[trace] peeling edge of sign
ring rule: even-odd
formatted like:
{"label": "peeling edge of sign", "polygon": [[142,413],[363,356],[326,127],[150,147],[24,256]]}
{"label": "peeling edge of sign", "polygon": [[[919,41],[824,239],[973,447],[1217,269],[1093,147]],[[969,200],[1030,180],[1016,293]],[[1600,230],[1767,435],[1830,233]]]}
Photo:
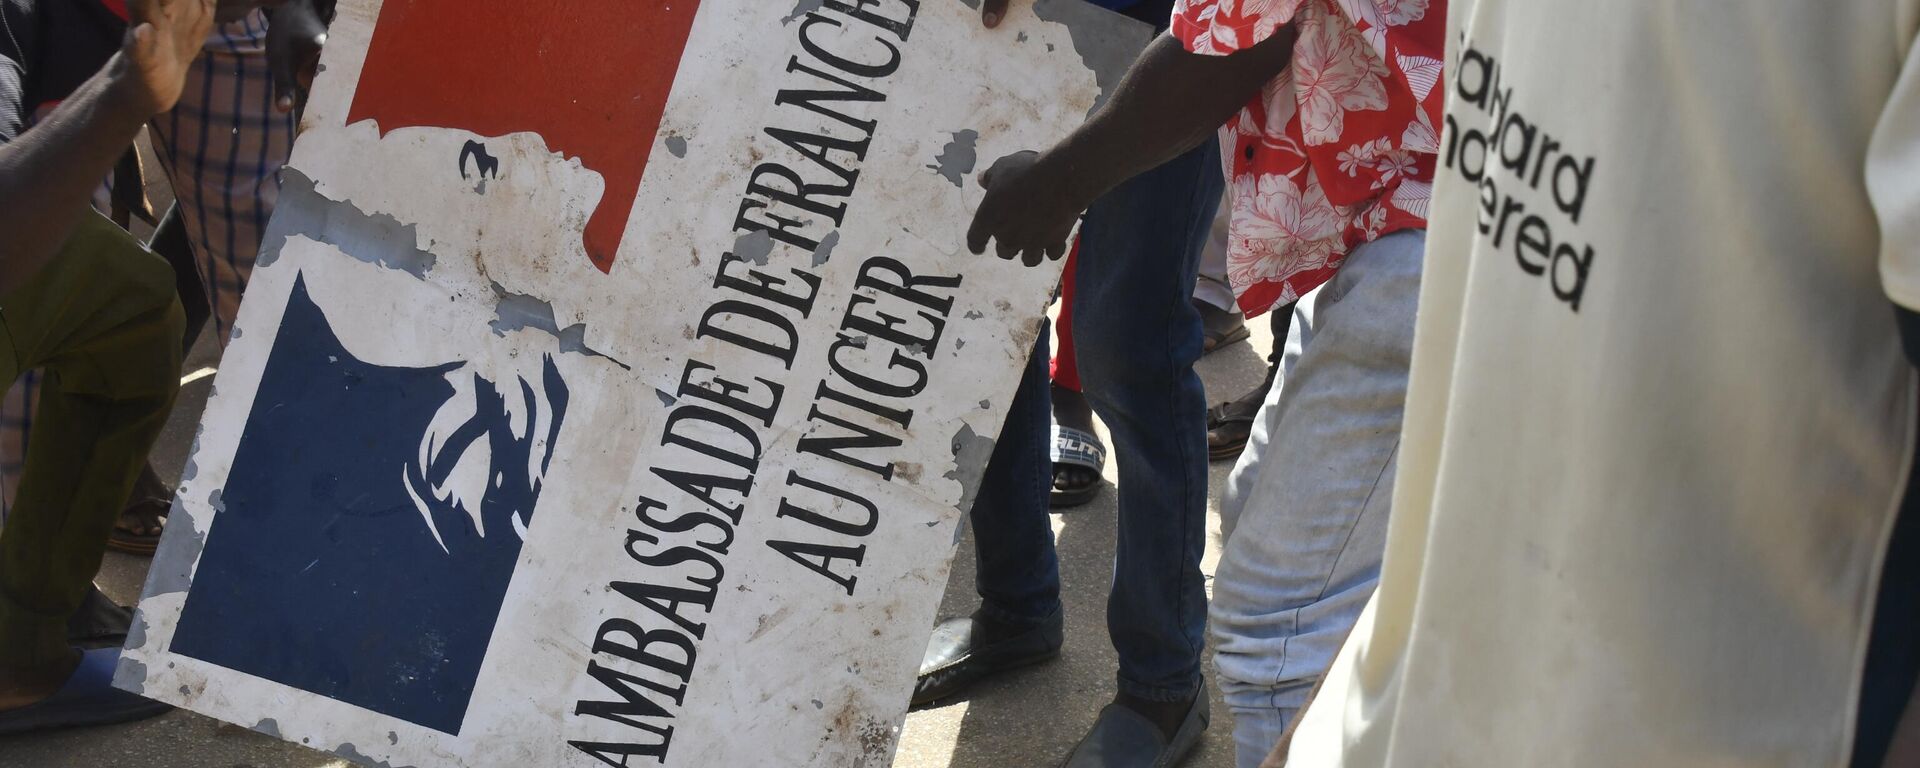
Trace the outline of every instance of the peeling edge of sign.
{"label": "peeling edge of sign", "polygon": [[424,280],[436,263],[435,255],[419,247],[415,225],[403,223],[390,214],[366,213],[350,202],[333,200],[319,193],[313,181],[294,168],[283,168],[283,180],[278,203],[256,261],[258,267],[269,266],[277,261],[288,240],[296,235],[332,245],[356,260],[382,267],[401,271]]}
{"label": "peeling edge of sign", "polygon": [[811,12],[819,10],[823,7],[824,0],[797,0],[792,13],[781,20],[783,26],[788,25]]}
{"label": "peeling edge of sign", "polygon": [[977,165],[977,143],[980,136],[978,130],[967,129],[951,132],[952,140],[945,145],[933,164],[928,167],[946,179],[956,187],[963,187],[963,178],[974,171]]}
{"label": "peeling edge of sign", "polygon": [[365,755],[358,750],[357,746],[349,742],[342,744],[329,752],[333,754],[356,764],[373,768],[414,768],[411,766],[398,766],[386,761],[377,761],[373,758]]}
{"label": "peeling edge of sign", "polygon": [[[142,662],[123,654],[116,668],[111,683],[116,688],[138,694],[143,692],[148,675],[146,665]],[[136,609],[131,621],[124,648],[136,649],[144,647],[147,641],[147,627],[145,618],[141,612]]]}
{"label": "peeling edge of sign", "polygon": [[992,454],[995,443],[995,438],[976,433],[970,424],[963,423],[951,439],[952,452],[955,458],[954,468],[943,476],[958,482],[962,485],[962,496],[956,508],[964,512],[972,508],[987,464]]}
{"label": "peeling edge of sign", "polygon": [[495,318],[489,325],[496,335],[503,336],[512,331],[529,330],[543,332],[557,340],[560,352],[581,354],[604,359],[629,372],[633,369],[624,363],[589,347],[585,341],[587,326],[583,323],[577,323],[563,328],[559,326],[555,310],[551,303],[534,296],[511,292],[497,282],[490,282],[495,296]]}
{"label": "peeling edge of sign", "polygon": [[[1040,19],[1065,25],[1085,66],[1094,73],[1099,94],[1088,114],[1098,110],[1105,102],[1138,56],[1154,38],[1154,32],[1147,24],[1080,0],[1036,0],[1032,10]],[[962,0],[971,3],[978,0]]]}
{"label": "peeling edge of sign", "polygon": [[[205,545],[206,533],[187,509],[181,497],[177,495],[168,515],[169,531],[165,546],[161,546],[154,558],[143,596],[143,600],[158,596],[187,592],[194,568]],[[217,489],[209,502],[219,502]],[[140,647],[129,639],[129,647]]]}
{"label": "peeling edge of sign", "polygon": [[[1081,0],[1035,0],[1033,11],[1041,20],[1065,25],[1085,66],[1095,74],[1099,95],[1090,114],[1102,105],[1135,59],[1153,39],[1153,30],[1146,24]],[[959,0],[974,11],[980,8],[981,0]]]}

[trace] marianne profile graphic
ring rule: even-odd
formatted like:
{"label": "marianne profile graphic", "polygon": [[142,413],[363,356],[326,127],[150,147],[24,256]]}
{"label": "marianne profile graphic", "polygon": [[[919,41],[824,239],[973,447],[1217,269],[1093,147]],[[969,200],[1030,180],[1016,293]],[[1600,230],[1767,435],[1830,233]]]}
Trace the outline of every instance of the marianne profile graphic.
{"label": "marianne profile graphic", "polygon": [[448,733],[459,732],[564,420],[569,392],[550,356],[543,359],[538,382],[522,379],[498,385],[458,362],[426,368],[389,367],[364,362],[345,348],[300,278],[296,280],[203,550],[171,647],[171,651]]}

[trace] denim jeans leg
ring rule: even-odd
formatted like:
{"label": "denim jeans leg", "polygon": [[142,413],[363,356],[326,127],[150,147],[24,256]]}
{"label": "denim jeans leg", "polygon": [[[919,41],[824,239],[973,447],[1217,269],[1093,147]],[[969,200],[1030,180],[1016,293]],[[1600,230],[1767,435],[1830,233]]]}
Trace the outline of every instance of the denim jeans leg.
{"label": "denim jeans leg", "polygon": [[1061,610],[1057,556],[1047,509],[1051,477],[1050,446],[1049,333],[1043,325],[997,440],[970,513],[977,559],[976,586],[986,615],[1002,622],[1031,625]]}
{"label": "denim jeans leg", "polygon": [[1204,547],[1207,504],[1204,386],[1192,366],[1202,353],[1203,325],[1191,301],[1198,265],[1223,189],[1218,148],[1212,139],[1207,144],[1127,182],[1097,201],[1087,214],[1078,266],[1073,326],[1084,393],[1110,432],[1118,465],[1118,524],[1114,577],[1108,605],[1108,628],[1119,658],[1119,690],[1149,700],[1178,701],[1190,697],[1200,684],[1207,601],[1200,564]]}

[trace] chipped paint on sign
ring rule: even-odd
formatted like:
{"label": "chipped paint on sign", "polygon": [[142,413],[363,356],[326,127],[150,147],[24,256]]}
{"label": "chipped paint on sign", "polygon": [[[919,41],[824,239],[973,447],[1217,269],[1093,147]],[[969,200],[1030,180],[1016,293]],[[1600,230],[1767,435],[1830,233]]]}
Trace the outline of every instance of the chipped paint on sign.
{"label": "chipped paint on sign", "polygon": [[[1085,115],[1148,35],[1120,18],[1049,0],[989,31],[963,2],[688,0],[638,6],[617,0],[467,0],[449,17],[441,0],[342,0],[277,211],[202,426],[117,682],[129,689],[371,766],[650,765],[882,766],[889,763],[953,549],[1058,272],[964,253],[982,162],[1056,141]],[[536,33],[498,37],[500,23]]]}

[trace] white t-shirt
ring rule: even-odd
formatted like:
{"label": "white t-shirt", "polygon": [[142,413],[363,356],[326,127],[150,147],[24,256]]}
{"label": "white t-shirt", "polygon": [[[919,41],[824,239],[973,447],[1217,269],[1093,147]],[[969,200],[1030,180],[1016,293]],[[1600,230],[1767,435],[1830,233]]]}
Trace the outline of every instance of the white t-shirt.
{"label": "white t-shirt", "polygon": [[1446,78],[1450,86],[1391,529],[1380,588],[1297,733],[1291,767],[1838,766],[1846,763],[1880,562],[1914,442],[1915,377],[1898,344],[1891,300],[1920,309],[1920,57],[1913,56],[1920,0],[1453,0]]}

